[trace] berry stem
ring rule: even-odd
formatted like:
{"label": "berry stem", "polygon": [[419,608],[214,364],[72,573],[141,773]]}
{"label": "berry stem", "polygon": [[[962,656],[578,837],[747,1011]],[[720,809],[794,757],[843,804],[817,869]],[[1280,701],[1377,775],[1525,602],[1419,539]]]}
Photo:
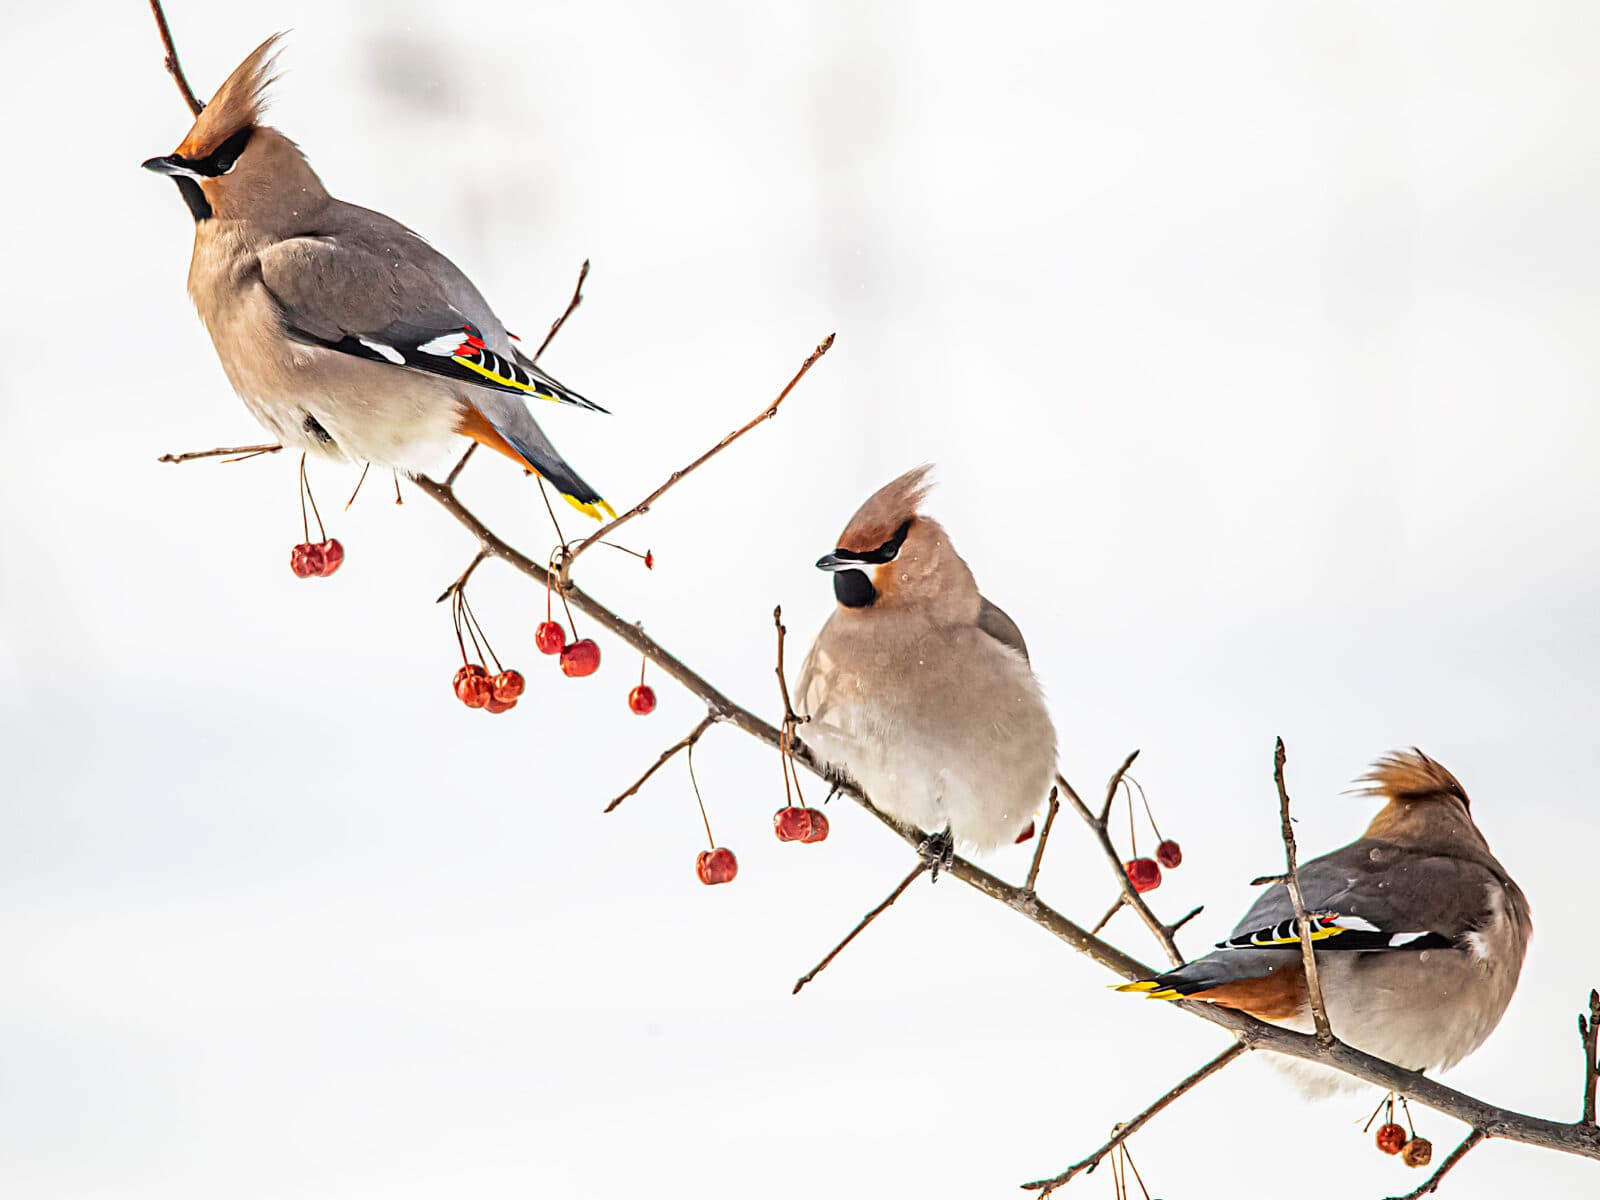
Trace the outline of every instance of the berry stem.
{"label": "berry stem", "polygon": [[364,466],[356,486],[347,502],[345,506],[345,511],[349,510],[355,501],[363,485],[372,464],[369,460]]}
{"label": "berry stem", "polygon": [[693,752],[694,746],[691,742],[687,749],[686,758],[690,777],[707,835],[709,847],[714,850],[716,846],[693,767]]}
{"label": "berry stem", "polygon": [[[488,655],[494,662],[498,674],[502,669],[502,664],[493,650],[486,635],[472,610],[463,589],[459,594],[460,602],[470,623],[470,627],[476,627],[478,636],[482,639],[483,646],[487,651]],[[475,636],[474,640],[476,645],[478,638]]]}
{"label": "berry stem", "polygon": [[306,515],[305,502],[309,500],[312,515],[317,519],[319,526],[320,541],[327,542],[326,532],[314,499],[309,483],[306,466],[307,454],[303,452],[301,458],[299,470],[300,482],[302,493],[302,512],[305,540],[309,543],[309,529],[306,523]]}

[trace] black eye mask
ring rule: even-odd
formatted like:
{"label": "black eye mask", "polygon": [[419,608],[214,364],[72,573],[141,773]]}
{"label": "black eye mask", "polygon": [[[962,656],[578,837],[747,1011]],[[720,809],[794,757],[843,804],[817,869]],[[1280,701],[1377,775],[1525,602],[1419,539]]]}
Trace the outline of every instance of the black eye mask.
{"label": "black eye mask", "polygon": [[907,519],[898,529],[893,537],[872,551],[860,553],[839,549],[833,555],[834,560],[873,566],[886,564],[895,560],[899,553],[911,527],[912,521]]}

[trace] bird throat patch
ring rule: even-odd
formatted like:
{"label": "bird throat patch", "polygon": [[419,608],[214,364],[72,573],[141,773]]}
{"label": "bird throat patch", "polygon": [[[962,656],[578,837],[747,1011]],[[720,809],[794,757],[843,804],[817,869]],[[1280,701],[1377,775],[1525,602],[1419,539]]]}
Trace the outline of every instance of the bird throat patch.
{"label": "bird throat patch", "polygon": [[836,598],[841,605],[852,608],[871,606],[877,598],[877,592],[872,582],[864,571],[854,569],[835,571],[833,579]]}

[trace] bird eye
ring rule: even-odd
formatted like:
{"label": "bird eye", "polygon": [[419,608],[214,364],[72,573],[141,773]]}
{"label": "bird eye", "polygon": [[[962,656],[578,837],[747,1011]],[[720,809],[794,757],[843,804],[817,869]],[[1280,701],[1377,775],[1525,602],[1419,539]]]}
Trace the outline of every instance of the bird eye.
{"label": "bird eye", "polygon": [[214,167],[218,174],[227,174],[234,166],[236,160],[231,156],[223,156],[215,160]]}

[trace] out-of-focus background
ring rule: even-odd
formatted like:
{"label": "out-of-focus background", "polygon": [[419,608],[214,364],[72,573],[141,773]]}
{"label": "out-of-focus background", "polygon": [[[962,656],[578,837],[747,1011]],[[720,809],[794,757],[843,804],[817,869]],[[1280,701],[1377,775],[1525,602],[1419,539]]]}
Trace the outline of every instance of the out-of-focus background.
{"label": "out-of-focus background", "polygon": [[[292,26],[272,120],[302,144],[334,194],[395,214],[455,258],[524,336],[541,335],[591,256],[589,297],[544,363],[616,415],[541,412],[548,433],[620,508],[762,406],[827,331],[840,339],[781,414],[627,530],[658,566],[597,549],[580,581],[744,702],[775,716],[770,609],[782,601],[799,653],[831,609],[829,581],[811,568],[864,495],[914,463],[939,464],[932,509],[1028,639],[1060,725],[1066,774],[1092,793],[1131,747],[1162,828],[1188,855],[1152,900],[1168,917],[1207,904],[1181,941],[1194,953],[1222,934],[1281,857],[1269,767],[1281,733],[1307,853],[1358,835],[1374,805],[1344,791],[1376,754],[1417,743],[1461,776],[1493,846],[1530,893],[1538,928],[1518,995],[1496,1036],[1448,1080],[1501,1105],[1571,1120],[1581,1085],[1573,1016],[1600,975],[1592,924],[1600,661],[1597,10],[1590,4],[1082,5],[483,3],[472,7],[300,0],[221,6],[174,0],[169,12],[195,87],[205,96],[266,33]],[[545,597],[492,563],[470,593],[499,651],[531,679],[519,708],[494,719],[454,702],[455,641],[437,595],[474,549],[441,510],[376,474],[348,513],[356,469],[314,464],[312,483],[349,559],[333,580],[298,581],[286,564],[300,531],[292,460],[158,466],[159,453],[258,440],[183,292],[192,225],[171,184],[137,170],[188,128],[142,3],[12,6],[0,55],[7,188],[0,480],[0,1194],[11,1197],[997,1196],[1063,1167],[1225,1041],[1213,1027],[1107,989],[1108,975],[958,882],[918,887],[797,999],[789,987],[911,865],[908,848],[857,810],[836,804],[826,844],[778,845],[769,821],[782,796],[775,756],[736,731],[713,731],[695,757],[717,838],[741,856],[733,886],[701,887],[692,866],[704,839],[682,761],[608,817],[600,809],[702,712],[662,676],[654,716],[626,711],[639,661],[609,640],[596,678],[567,681],[530,644]],[[1375,1093],[1310,1105],[1254,1060],[1174,1106],[1133,1143],[1157,1195],[1255,1194],[1288,1178],[1312,1129],[1318,1168],[1293,1175],[1299,1197],[1390,1196],[1421,1181],[1360,1133]],[[1447,1181],[1452,1198],[1593,1194],[1596,1165],[1491,1142]],[[531,482],[480,456],[461,486],[466,502],[537,557],[554,541]],[[1090,922],[1113,896],[1102,862],[1066,816],[1040,879],[1047,899]],[[1464,1132],[1449,1119],[1416,1114],[1442,1154]],[[1149,938],[1125,915],[1110,935],[1154,962]],[[1020,878],[1028,847],[989,863]]]}

